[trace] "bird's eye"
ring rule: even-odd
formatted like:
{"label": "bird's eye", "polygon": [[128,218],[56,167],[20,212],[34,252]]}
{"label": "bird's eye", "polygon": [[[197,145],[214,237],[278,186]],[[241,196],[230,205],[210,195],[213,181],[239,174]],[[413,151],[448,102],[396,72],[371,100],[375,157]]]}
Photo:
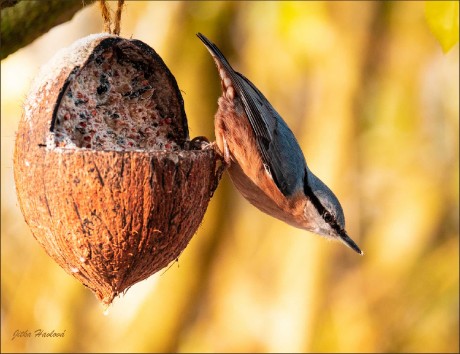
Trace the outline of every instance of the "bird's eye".
{"label": "bird's eye", "polygon": [[324,212],[323,216],[324,220],[328,223],[330,223],[334,220],[333,219],[332,215],[328,212],[326,212],[328,211]]}

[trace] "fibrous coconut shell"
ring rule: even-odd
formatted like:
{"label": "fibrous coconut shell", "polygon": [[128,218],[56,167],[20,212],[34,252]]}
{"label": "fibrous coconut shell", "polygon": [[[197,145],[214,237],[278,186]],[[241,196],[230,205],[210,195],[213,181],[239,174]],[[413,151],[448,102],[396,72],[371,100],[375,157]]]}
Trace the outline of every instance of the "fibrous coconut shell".
{"label": "fibrous coconut shell", "polygon": [[176,259],[185,248],[200,224],[221,175],[219,156],[211,149],[190,149],[186,116],[181,95],[175,79],[157,53],[141,41],[125,39],[107,34],[99,34],[84,38],[58,53],[41,71],[34,83],[26,101],[16,140],[14,163],[15,180],[20,207],[33,235],[51,257],[65,270],[92,290],[106,306],[119,294],[132,285],[150,276]]}

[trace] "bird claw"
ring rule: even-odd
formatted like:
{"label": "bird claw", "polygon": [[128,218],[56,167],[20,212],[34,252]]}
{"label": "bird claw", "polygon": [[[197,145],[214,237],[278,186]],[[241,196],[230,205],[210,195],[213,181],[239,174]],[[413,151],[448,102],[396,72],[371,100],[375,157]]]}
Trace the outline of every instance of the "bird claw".
{"label": "bird claw", "polygon": [[200,136],[193,138],[191,141],[187,142],[187,149],[190,150],[207,150],[211,144],[207,138],[203,136]]}
{"label": "bird claw", "polygon": [[198,136],[193,139],[187,143],[187,150],[200,150],[204,151],[212,149],[221,157],[222,165],[223,170],[230,166],[231,160],[227,142],[225,138],[223,138],[223,143],[224,151],[222,152],[215,141],[211,142],[204,136]]}

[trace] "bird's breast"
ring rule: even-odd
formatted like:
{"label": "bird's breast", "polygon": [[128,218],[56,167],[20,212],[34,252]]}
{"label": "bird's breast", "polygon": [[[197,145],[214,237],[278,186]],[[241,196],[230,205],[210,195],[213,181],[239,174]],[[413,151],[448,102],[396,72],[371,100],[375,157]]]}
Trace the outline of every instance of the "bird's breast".
{"label": "bird's breast", "polygon": [[305,202],[305,197],[302,193],[288,198],[281,193],[271,176],[268,166],[264,165],[253,130],[243,109],[237,98],[233,99],[224,96],[219,99],[219,108],[215,118],[216,141],[220,151],[224,154],[224,139],[230,155],[231,162],[228,171],[235,186],[249,202],[264,212],[297,227],[305,228],[303,213]]}

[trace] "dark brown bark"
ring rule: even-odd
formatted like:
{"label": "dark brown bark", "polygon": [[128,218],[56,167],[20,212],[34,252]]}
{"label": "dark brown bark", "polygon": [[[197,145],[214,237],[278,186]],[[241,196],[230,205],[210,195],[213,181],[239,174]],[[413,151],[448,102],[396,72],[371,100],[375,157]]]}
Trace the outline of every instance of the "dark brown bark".
{"label": "dark brown bark", "polygon": [[73,15],[85,6],[92,4],[96,0],[45,0],[25,1],[3,0],[1,3],[1,44],[0,56],[2,60],[15,51],[27,45],[54,27],[71,19]]}

